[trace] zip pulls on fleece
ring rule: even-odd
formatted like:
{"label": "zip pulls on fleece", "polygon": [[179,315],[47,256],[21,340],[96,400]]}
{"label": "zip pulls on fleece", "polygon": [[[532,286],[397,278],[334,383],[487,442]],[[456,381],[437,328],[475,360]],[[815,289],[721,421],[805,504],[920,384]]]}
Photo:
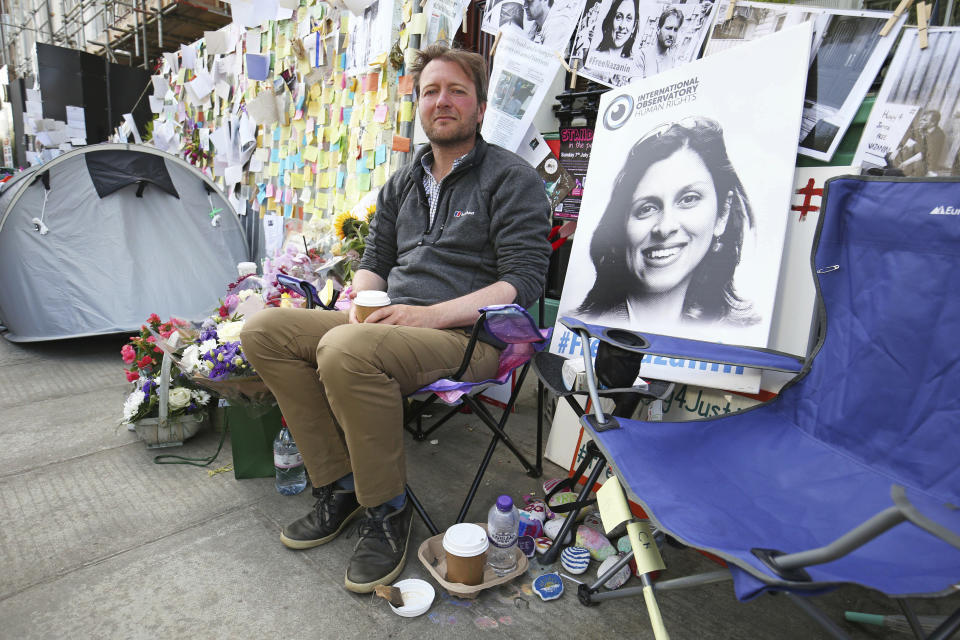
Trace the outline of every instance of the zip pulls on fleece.
{"label": "zip pulls on fleece", "polygon": [[[439,213],[443,195],[446,187],[452,179],[459,179],[460,175],[472,166],[473,162],[464,162],[458,165],[439,182],[439,187],[437,195],[437,213]],[[426,194],[422,179],[418,181],[419,191],[422,197],[422,202],[426,204],[427,209],[426,214],[426,224],[421,243],[431,234],[439,216],[435,216],[433,222],[431,223],[429,214],[430,204]],[[442,236],[449,213],[448,207],[444,212],[437,235],[431,242],[436,243]]]}

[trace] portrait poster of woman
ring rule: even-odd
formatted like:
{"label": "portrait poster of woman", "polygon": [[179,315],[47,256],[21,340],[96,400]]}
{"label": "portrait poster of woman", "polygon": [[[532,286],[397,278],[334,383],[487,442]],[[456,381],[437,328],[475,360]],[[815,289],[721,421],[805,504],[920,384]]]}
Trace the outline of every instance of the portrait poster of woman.
{"label": "portrait poster of woman", "polygon": [[[809,45],[810,25],[802,25],[608,93],[602,97],[579,218],[559,308],[559,316],[571,315],[592,323],[715,342],[767,347],[790,203]],[[651,377],[755,393],[759,385],[758,371],[707,371],[697,363],[661,359],[642,368]],[[572,356],[564,328],[557,325],[551,349]]]}
{"label": "portrait poster of woman", "polygon": [[571,50],[571,60],[575,58],[580,61],[580,75],[612,87],[623,86],[639,78],[650,77],[695,59],[708,32],[716,4],[709,0],[682,3],[644,0],[588,0],[581,16]]}

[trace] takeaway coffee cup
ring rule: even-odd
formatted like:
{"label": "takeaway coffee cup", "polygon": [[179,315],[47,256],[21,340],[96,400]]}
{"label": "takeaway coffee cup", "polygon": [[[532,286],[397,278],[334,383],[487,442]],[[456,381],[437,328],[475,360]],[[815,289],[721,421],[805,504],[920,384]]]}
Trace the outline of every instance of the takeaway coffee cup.
{"label": "takeaway coffee cup", "polygon": [[446,581],[472,586],[482,584],[488,545],[487,533],[482,526],[469,523],[459,523],[448,528],[443,539],[443,546],[446,558]]}
{"label": "takeaway coffee cup", "polygon": [[390,305],[390,299],[386,292],[375,290],[365,290],[359,292],[353,300],[356,311],[356,317],[359,322],[364,322],[368,315],[378,308]]}

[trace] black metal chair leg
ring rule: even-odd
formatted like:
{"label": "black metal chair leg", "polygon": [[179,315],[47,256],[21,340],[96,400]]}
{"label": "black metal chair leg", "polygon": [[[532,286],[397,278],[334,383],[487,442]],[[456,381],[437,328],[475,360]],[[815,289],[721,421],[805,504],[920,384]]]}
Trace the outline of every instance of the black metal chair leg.
{"label": "black metal chair leg", "polygon": [[405,485],[405,490],[408,500],[410,500],[414,508],[420,516],[431,533],[433,535],[437,535],[441,532],[429,516],[422,504],[411,489],[409,485]]}
{"label": "black metal chair leg", "polygon": [[584,487],[579,494],[574,509],[569,512],[552,546],[541,556],[539,561],[541,565],[553,564],[556,560],[567,534],[573,527],[581,511],[587,502],[586,497],[591,492],[593,487],[606,467],[606,458],[597,449],[595,455],[596,461]]}

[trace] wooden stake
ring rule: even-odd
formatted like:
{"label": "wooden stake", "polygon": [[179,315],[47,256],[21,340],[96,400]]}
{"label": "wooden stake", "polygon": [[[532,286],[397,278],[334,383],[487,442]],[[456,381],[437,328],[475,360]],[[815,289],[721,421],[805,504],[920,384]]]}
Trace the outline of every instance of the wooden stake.
{"label": "wooden stake", "polygon": [[572,58],[573,66],[571,70],[571,78],[569,88],[574,90],[576,85],[577,79],[577,74],[580,63],[580,58]]}
{"label": "wooden stake", "polygon": [[503,32],[502,31],[498,31],[491,48],[490,55],[491,60],[494,58],[496,51],[498,45],[501,38]]}

